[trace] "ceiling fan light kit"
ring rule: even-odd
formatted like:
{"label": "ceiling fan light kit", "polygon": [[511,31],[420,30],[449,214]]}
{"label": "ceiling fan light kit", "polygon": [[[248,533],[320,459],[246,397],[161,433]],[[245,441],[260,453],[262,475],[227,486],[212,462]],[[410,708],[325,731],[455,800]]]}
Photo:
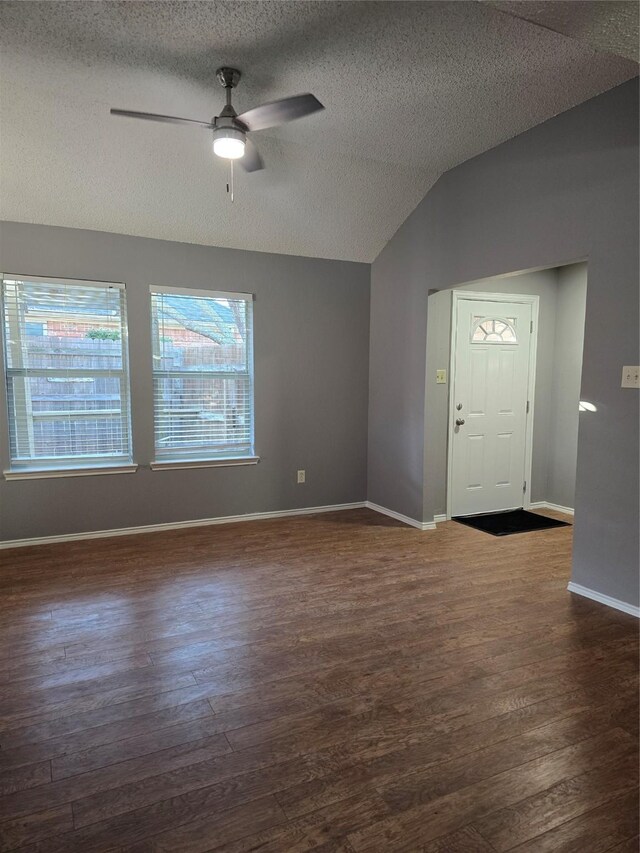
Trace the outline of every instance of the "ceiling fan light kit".
{"label": "ceiling fan light kit", "polygon": [[110,109],[112,115],[177,124],[197,125],[213,131],[213,151],[217,156],[230,161],[238,160],[247,172],[257,171],[265,168],[260,155],[247,135],[252,132],[277,126],[324,109],[319,100],[309,93],[303,94],[261,105],[238,115],[233,107],[231,99],[232,91],[238,84],[242,75],[238,69],[222,67],[216,71],[216,78],[226,93],[226,102],[220,114],[208,122],[163,115],[118,109]]}
{"label": "ceiling fan light kit", "polygon": [[230,127],[216,127],[213,132],[213,150],[216,155],[220,157],[232,160],[241,158],[244,156],[246,144],[246,135],[243,131]]}

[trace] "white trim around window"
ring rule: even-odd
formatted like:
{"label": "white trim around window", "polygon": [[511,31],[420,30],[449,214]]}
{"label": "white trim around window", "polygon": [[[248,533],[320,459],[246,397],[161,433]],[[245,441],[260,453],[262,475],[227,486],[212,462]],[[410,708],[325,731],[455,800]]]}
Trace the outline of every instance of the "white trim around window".
{"label": "white trim around window", "polygon": [[101,475],[126,474],[135,473],[139,467],[135,464],[130,465],[115,465],[111,466],[107,465],[96,467],[59,468],[19,470],[6,470],[2,473],[7,481],[60,478]]}
{"label": "white trim around window", "polygon": [[240,300],[250,302],[254,301],[254,295],[249,293],[194,289],[178,287],[152,286],[149,288],[151,293],[166,294],[177,296],[189,296],[201,298],[220,299],[234,301]]}
{"label": "white trim around window", "polygon": [[39,283],[64,286],[73,285],[85,287],[112,288],[125,289],[125,283],[121,282],[80,279],[73,279],[50,277],[26,275],[4,272],[1,278],[8,283],[22,282]]}
{"label": "white trim around window", "polygon": [[136,469],[132,457],[126,302],[124,284],[3,273],[1,293],[4,361],[10,464],[4,475],[7,480],[59,476],[82,476],[98,473],[129,472]]}
{"label": "white trim around window", "polygon": [[183,469],[218,467],[225,467],[255,465],[260,462],[260,457],[256,456],[249,456],[245,457],[234,457],[213,459],[197,460],[180,460],[154,461],[150,463],[150,468],[155,471]]}

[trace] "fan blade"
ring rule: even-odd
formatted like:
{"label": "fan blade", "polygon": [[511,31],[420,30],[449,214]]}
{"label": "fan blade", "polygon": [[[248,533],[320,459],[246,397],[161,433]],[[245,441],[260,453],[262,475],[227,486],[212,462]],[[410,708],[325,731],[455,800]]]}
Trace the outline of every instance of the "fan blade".
{"label": "fan blade", "polygon": [[248,131],[255,131],[277,126],[296,119],[301,118],[325,108],[316,97],[310,93],[306,93],[264,104],[249,110],[238,116],[237,120],[247,127]]}
{"label": "fan blade", "polygon": [[264,163],[255,145],[247,138],[245,141],[245,149],[243,157],[238,161],[243,168],[248,172],[252,172],[260,170],[264,168]]}
{"label": "fan blade", "polygon": [[182,124],[196,124],[208,128],[212,128],[212,123],[183,118],[150,113],[133,111],[116,109],[111,109],[110,112],[113,115],[142,119],[167,123]]}

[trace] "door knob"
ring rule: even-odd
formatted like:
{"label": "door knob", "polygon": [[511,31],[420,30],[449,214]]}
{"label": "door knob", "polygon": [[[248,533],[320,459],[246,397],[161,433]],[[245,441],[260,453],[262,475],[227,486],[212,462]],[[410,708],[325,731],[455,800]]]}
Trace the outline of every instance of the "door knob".
{"label": "door knob", "polygon": [[461,418],[457,418],[459,419],[456,419],[455,424],[457,426],[461,426],[465,424],[465,420]]}

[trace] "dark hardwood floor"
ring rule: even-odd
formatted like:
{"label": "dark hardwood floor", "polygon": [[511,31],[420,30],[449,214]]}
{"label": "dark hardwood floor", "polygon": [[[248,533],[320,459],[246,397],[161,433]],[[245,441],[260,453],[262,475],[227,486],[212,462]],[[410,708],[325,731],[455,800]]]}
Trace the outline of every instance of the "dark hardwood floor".
{"label": "dark hardwood floor", "polygon": [[263,851],[485,853],[516,850],[520,853],[638,851],[638,628],[636,619],[567,593],[572,527],[496,538],[450,521],[431,532],[420,532],[367,510],[0,551],[0,850],[47,851]]}

